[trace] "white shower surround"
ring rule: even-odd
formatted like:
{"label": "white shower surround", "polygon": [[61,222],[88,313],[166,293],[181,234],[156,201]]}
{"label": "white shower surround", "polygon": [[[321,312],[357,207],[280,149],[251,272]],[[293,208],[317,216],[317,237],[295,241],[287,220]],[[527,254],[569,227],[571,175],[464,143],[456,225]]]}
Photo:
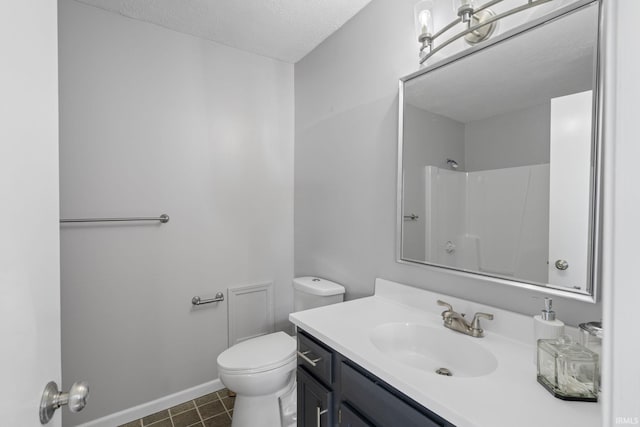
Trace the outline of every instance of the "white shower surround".
{"label": "white shower surround", "polygon": [[429,262],[487,274],[518,278],[529,281],[547,283],[547,268],[549,209],[549,164],[470,172],[451,171],[432,166],[425,167],[425,259]]}

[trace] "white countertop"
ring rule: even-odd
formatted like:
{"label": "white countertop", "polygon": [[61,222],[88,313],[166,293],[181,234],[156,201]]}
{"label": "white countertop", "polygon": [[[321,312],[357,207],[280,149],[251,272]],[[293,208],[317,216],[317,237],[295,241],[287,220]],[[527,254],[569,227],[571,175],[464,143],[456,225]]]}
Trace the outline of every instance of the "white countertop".
{"label": "white countertop", "polygon": [[[533,344],[528,342],[533,326],[532,319],[525,316],[422,290],[378,279],[376,283],[376,295],[347,302],[290,314],[289,319],[296,325],[427,408],[459,427],[501,427],[525,426],[566,427],[571,426],[596,427],[601,425],[601,403],[563,401],[554,397],[537,382],[535,366],[533,362]],[[482,346],[495,355],[499,365],[492,373],[478,377],[448,377],[415,368],[396,361],[376,348],[368,337],[375,326],[393,322],[402,322],[444,327],[439,313],[444,309],[435,305],[438,298],[453,304],[454,310],[462,312],[485,311],[495,314],[494,322],[484,320],[485,338],[477,338],[462,336]]]}

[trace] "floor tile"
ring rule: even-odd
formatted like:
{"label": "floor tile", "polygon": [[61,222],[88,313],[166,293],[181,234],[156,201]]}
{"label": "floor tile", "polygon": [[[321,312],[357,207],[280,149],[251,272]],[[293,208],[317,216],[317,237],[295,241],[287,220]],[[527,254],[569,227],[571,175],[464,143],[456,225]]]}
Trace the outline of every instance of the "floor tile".
{"label": "floor tile", "polygon": [[186,427],[190,426],[195,423],[201,421],[200,417],[195,409],[182,413],[172,417],[174,427]]}
{"label": "floor tile", "polygon": [[230,392],[226,387],[225,389],[219,390],[218,389],[217,393],[221,398],[228,397]]}
{"label": "floor tile", "polygon": [[177,405],[169,409],[171,416],[173,416],[194,408],[195,408],[195,405],[193,401],[189,401],[183,403],[179,405]]}
{"label": "floor tile", "polygon": [[124,424],[118,427],[230,427],[234,404],[235,402],[235,397],[229,390],[225,388],[194,399],[144,417],[144,418]]}
{"label": "floor tile", "polygon": [[142,420],[143,426],[146,426],[153,423],[163,419],[169,418],[169,414],[168,410],[164,410],[145,417]]}
{"label": "floor tile", "polygon": [[219,414],[224,413],[226,414],[226,409],[219,400],[203,405],[198,407],[198,411],[203,419],[212,417]]}
{"label": "floor tile", "polygon": [[228,410],[234,409],[235,397],[228,397],[223,399],[222,398],[222,402],[227,409]]}
{"label": "floor tile", "polygon": [[163,420],[162,420],[149,425],[149,427],[173,427],[173,426],[170,419],[168,418]]}
{"label": "floor tile", "polygon": [[[195,402],[197,406],[203,405],[207,403],[209,403],[213,401],[219,400],[218,395],[214,392],[195,399]],[[225,395],[226,397],[226,392]]]}
{"label": "floor tile", "polygon": [[231,425],[231,420],[225,413],[214,417],[210,418],[204,420],[204,427],[230,427]]}

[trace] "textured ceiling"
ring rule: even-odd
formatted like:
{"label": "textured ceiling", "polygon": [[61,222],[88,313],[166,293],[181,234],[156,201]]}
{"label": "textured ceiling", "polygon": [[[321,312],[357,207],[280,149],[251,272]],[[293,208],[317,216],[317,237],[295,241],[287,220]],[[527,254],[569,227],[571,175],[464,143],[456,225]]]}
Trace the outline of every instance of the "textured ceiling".
{"label": "textured ceiling", "polygon": [[94,6],[132,18],[156,24],[167,28],[224,44],[232,47],[288,62],[294,63],[303,57],[368,4],[371,0],[76,0]]}

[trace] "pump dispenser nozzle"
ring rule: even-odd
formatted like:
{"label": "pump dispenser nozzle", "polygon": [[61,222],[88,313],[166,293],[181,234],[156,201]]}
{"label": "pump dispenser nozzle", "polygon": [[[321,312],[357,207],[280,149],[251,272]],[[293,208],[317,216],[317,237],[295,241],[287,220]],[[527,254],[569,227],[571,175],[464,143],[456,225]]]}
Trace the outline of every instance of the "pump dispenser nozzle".
{"label": "pump dispenser nozzle", "polygon": [[543,320],[546,320],[551,321],[555,320],[555,311],[552,310],[552,298],[548,297],[545,297],[545,307],[546,308],[541,311],[541,316]]}

